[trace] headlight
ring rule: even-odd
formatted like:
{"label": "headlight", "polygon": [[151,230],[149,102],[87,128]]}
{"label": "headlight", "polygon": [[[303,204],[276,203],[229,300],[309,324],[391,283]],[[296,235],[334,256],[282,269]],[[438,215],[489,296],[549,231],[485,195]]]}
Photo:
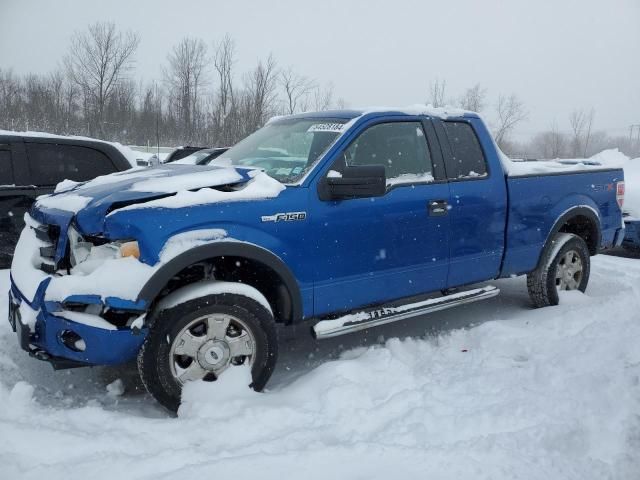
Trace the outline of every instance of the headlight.
{"label": "headlight", "polygon": [[130,240],[120,240],[98,245],[92,243],[84,240],[82,236],[71,226],[69,230],[70,254],[70,261],[72,268],[82,264],[89,263],[93,265],[97,262],[100,264],[106,260],[127,257],[133,257],[137,259],[140,257],[138,242]]}

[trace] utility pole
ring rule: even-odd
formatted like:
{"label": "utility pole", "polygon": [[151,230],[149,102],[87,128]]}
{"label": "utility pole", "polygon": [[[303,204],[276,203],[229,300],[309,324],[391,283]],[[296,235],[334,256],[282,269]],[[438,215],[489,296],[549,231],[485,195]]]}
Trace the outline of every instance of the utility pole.
{"label": "utility pole", "polygon": [[159,125],[160,107],[158,95],[158,89],[156,81],[154,81],[155,98],[156,106],[156,134],[157,152],[158,160],[160,159],[159,144],[159,140],[160,136],[159,131]]}

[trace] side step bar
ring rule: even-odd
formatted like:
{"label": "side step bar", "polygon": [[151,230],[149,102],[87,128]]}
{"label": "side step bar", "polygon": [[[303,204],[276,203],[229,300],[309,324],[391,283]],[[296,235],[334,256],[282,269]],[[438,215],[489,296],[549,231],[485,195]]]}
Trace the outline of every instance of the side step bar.
{"label": "side step bar", "polygon": [[489,285],[484,287],[456,293],[440,297],[393,307],[381,307],[374,310],[348,314],[338,318],[318,322],[313,328],[313,334],[318,339],[328,338],[418,316],[494,297],[499,294],[500,290],[494,286]]}

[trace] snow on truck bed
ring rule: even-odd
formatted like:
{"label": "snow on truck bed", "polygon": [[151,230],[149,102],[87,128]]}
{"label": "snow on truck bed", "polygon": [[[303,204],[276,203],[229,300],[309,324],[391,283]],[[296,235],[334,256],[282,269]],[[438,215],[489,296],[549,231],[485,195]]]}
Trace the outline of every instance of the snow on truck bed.
{"label": "snow on truck bed", "polygon": [[496,147],[500,156],[507,175],[514,177],[526,175],[546,174],[570,172],[591,171],[595,171],[604,169],[621,168],[628,162],[629,158],[623,154],[617,149],[605,150],[589,158],[560,159],[527,161],[518,159],[511,159],[505,155]]}
{"label": "snow on truck bed", "polygon": [[[171,418],[144,393],[134,370],[109,368],[80,369],[54,372],[48,365],[28,357],[20,348],[6,321],[0,323],[0,479],[166,479],[181,478],[340,479],[363,478],[512,479],[640,479],[640,321],[640,260],[599,256],[593,259],[592,278],[587,295],[569,291],[558,307],[531,310],[523,278],[496,281],[503,293],[492,300],[352,335],[314,342],[305,327],[281,331],[280,361],[267,393],[257,394],[245,389],[246,371],[234,370],[226,391],[215,390],[216,384],[189,384],[178,418]],[[6,298],[0,297],[0,319],[6,318]],[[0,291],[8,290],[7,271],[0,278]]]}
{"label": "snow on truck bed", "polygon": [[587,159],[582,158],[568,159],[559,159],[543,161],[520,161],[510,159],[499,151],[505,170],[510,177],[516,177],[526,175],[543,175],[553,173],[596,171],[604,169],[623,168],[626,191],[623,210],[629,215],[626,219],[640,219],[640,158],[631,159],[617,149],[609,149],[601,152]]}

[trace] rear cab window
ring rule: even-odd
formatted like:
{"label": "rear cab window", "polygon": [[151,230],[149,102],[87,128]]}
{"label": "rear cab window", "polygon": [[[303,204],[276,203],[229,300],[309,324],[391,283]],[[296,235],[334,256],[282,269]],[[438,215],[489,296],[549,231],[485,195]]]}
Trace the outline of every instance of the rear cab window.
{"label": "rear cab window", "polygon": [[458,180],[463,179],[468,180],[486,178],[488,175],[487,163],[481,146],[473,128],[469,123],[461,121],[444,121],[442,124],[444,128],[451,150],[452,157],[446,161],[447,178],[451,180]]}
{"label": "rear cab window", "polygon": [[55,185],[66,179],[80,182],[89,180],[101,175],[112,173],[116,171],[113,163],[104,153],[89,147],[59,144],[37,143],[27,143],[28,163],[32,183],[36,185],[49,186]]}

